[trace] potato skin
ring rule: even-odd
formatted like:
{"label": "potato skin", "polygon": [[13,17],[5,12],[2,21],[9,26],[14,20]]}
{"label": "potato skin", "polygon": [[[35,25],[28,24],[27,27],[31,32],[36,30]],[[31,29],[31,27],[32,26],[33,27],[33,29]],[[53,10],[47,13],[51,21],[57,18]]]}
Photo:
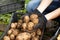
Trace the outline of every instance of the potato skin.
{"label": "potato skin", "polygon": [[30,22],[28,21],[30,20],[28,15],[27,14],[24,18],[24,22],[26,23]]}
{"label": "potato skin", "polygon": [[34,24],[33,22],[29,22],[28,24],[28,28],[26,29],[30,30],[33,30]]}
{"label": "potato skin", "polygon": [[8,36],[4,36],[3,40],[10,40],[10,37]]}

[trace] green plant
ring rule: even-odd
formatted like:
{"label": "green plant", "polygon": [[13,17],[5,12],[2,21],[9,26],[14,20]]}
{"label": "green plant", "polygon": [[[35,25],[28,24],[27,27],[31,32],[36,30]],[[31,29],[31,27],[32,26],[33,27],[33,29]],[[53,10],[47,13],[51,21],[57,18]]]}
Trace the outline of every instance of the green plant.
{"label": "green plant", "polygon": [[0,24],[8,24],[10,20],[11,16],[11,14],[7,14],[9,13],[5,14],[0,14]]}

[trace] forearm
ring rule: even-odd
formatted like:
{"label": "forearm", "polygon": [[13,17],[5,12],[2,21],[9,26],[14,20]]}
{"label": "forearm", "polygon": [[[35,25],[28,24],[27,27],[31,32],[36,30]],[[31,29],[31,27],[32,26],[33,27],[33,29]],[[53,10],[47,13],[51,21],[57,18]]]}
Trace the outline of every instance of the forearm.
{"label": "forearm", "polygon": [[42,0],[42,1],[38,7],[37,9],[42,13],[52,2],[54,0]]}
{"label": "forearm", "polygon": [[51,20],[59,16],[60,16],[60,8],[59,8],[55,10],[45,15],[45,17],[48,19],[46,20]]}

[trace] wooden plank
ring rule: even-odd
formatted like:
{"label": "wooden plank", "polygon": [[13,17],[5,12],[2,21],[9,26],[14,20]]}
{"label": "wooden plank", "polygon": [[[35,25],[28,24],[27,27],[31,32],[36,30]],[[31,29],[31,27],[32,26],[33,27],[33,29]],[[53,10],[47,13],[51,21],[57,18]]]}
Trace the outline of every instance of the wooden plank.
{"label": "wooden plank", "polygon": [[0,24],[0,31],[4,31],[7,25],[5,24]]}

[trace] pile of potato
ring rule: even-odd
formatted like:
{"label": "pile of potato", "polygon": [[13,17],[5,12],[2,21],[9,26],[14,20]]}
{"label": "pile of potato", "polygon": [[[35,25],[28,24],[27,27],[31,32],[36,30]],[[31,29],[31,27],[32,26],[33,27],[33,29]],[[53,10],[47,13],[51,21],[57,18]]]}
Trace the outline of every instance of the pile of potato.
{"label": "pile of potato", "polygon": [[[4,36],[3,40],[39,40],[40,37],[42,33],[42,30],[40,29],[38,29],[32,32],[28,32],[29,31],[32,31],[35,25],[37,25],[39,21],[38,16],[37,14],[31,14],[30,16],[26,15],[26,17],[25,15],[23,19],[19,19],[18,22],[12,23],[11,24],[11,28],[8,30],[7,35]],[[28,30],[27,32],[25,30]]]}

